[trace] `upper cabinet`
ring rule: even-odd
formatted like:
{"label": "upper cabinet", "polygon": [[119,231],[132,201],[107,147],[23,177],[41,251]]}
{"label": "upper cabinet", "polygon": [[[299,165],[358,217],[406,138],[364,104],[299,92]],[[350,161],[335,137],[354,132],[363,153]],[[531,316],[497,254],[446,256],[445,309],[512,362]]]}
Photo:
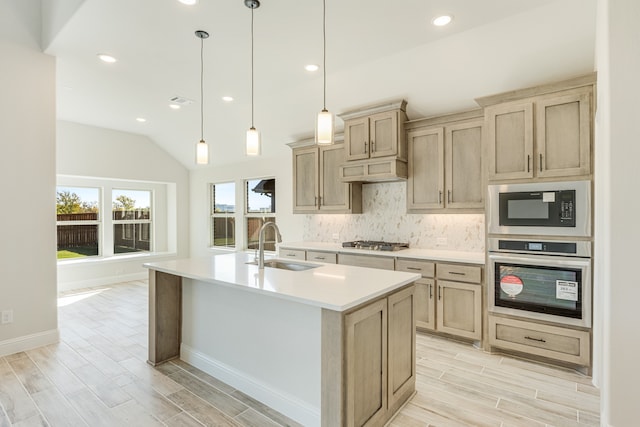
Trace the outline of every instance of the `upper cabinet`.
{"label": "upper cabinet", "polygon": [[340,170],[340,178],[345,181],[358,182],[394,180],[407,178],[407,154],[404,124],[407,120],[406,111],[406,101],[402,100],[394,102],[346,112],[338,116],[344,120],[345,163]]}
{"label": "upper cabinet", "polygon": [[309,145],[314,142],[310,140],[291,144],[293,151],[293,213],[362,213],[362,207],[361,184],[357,183],[352,184],[343,182],[338,177],[339,166],[345,161],[345,151],[343,142],[325,146]]}
{"label": "upper cabinet", "polygon": [[488,180],[504,180],[542,178],[584,177],[591,174],[591,166],[593,99],[595,76],[590,75],[568,81],[479,99],[475,100],[481,105],[485,106],[485,117],[488,169]]}
{"label": "upper cabinet", "polygon": [[468,112],[414,121],[407,123],[408,164],[407,207],[409,212],[449,209],[453,212],[481,211],[484,207],[484,185],[482,140],[483,118],[481,109]]}

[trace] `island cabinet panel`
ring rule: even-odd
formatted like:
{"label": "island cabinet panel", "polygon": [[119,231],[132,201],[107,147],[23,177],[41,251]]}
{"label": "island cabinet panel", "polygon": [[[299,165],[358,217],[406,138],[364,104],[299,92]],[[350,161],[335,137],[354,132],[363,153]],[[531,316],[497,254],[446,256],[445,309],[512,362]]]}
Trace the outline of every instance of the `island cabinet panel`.
{"label": "island cabinet panel", "polygon": [[382,425],[386,415],[387,403],[387,300],[383,299],[369,305],[345,316],[345,342],[346,382],[347,386],[346,395],[346,426],[351,427],[357,427]]}
{"label": "island cabinet panel", "polygon": [[182,277],[153,270],[149,270],[149,356],[148,363],[154,366],[180,356],[182,307]]}
{"label": "island cabinet panel", "polygon": [[416,281],[415,299],[416,327],[421,329],[433,331],[436,329],[436,323],[435,319],[436,313],[435,300],[434,296],[435,292],[435,279],[425,278]]}
{"label": "island cabinet panel", "polygon": [[416,378],[415,371],[415,330],[416,326],[415,313],[415,294],[413,288],[407,288],[388,297],[388,409],[388,413],[394,413],[414,391]]}

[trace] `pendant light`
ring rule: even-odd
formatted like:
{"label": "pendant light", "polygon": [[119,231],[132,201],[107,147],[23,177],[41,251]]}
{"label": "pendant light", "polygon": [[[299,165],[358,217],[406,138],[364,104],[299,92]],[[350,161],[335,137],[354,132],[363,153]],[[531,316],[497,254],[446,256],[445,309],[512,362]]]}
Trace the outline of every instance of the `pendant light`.
{"label": "pendant light", "polygon": [[322,111],[318,113],[316,125],[316,143],[319,145],[329,145],[334,143],[334,116],[326,108],[326,0],[323,0],[323,107]]}
{"label": "pendant light", "polygon": [[244,0],[245,6],[251,9],[251,126],[246,135],[246,146],[245,148],[247,156],[256,156],[261,154],[261,142],[260,133],[254,128],[254,9],[256,9],[260,6],[260,2],[257,0]]}
{"label": "pendant light", "polygon": [[196,145],[196,164],[205,165],[209,163],[209,148],[207,144],[204,140],[203,131],[204,124],[203,116],[204,107],[203,82],[203,48],[204,40],[210,36],[206,31],[199,30],[195,32],[196,36],[201,39],[201,47],[200,58],[201,62],[200,79],[200,90],[201,100],[200,104],[201,110],[201,140]]}

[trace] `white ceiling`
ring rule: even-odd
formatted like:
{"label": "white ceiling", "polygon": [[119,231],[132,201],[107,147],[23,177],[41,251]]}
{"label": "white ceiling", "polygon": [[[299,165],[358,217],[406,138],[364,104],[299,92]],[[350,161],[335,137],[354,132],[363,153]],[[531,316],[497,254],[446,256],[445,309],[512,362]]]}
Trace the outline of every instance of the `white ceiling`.
{"label": "white ceiling", "polygon": [[[336,114],[369,104],[401,98],[407,99],[409,119],[475,108],[474,98],[561,79],[593,71],[594,64],[596,0],[327,0],[327,108]],[[58,119],[146,135],[187,167],[194,168],[195,143],[200,139],[200,41],[193,32],[202,28],[212,36],[204,42],[205,71],[204,136],[210,146],[212,162],[209,166],[246,161],[243,150],[245,133],[250,124],[250,11],[241,0],[200,0],[196,6],[186,6],[174,0],[73,0],[81,6],[48,44],[45,52],[57,56]],[[274,157],[290,149],[284,144],[313,134],[315,114],[322,108],[322,70],[312,74],[302,68],[309,63],[322,64],[322,0],[264,0],[255,13],[255,125],[262,135],[264,157]],[[444,29],[431,26],[430,19],[444,12],[454,14],[454,22]],[[177,111],[169,109],[169,98],[177,95],[197,101]],[[108,53],[119,59],[114,65],[97,60],[97,53]],[[236,98],[231,104],[221,100],[223,94]],[[147,122],[138,124],[136,117],[145,117]]]}

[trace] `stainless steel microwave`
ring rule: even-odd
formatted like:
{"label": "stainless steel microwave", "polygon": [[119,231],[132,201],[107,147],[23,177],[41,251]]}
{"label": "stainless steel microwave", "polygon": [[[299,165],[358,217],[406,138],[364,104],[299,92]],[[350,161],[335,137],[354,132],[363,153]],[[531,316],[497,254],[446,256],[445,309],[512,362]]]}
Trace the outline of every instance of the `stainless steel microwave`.
{"label": "stainless steel microwave", "polygon": [[555,182],[494,185],[490,185],[488,191],[488,233],[493,234],[510,234],[585,237],[591,236],[591,190],[590,181],[564,181]]}

